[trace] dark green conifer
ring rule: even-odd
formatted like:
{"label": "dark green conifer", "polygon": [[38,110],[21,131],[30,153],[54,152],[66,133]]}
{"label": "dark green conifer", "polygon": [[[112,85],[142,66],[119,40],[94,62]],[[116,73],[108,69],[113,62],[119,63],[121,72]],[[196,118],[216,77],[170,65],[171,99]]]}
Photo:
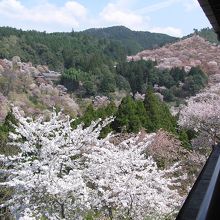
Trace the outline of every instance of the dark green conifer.
{"label": "dark green conifer", "polygon": [[151,123],[149,123],[145,126],[148,130],[149,131],[155,131],[161,128],[162,128],[168,131],[175,132],[175,126],[176,122],[174,118],[171,114],[166,104],[159,100],[159,98],[154,94],[152,89],[149,87],[148,87],[145,98],[144,103],[147,114]]}

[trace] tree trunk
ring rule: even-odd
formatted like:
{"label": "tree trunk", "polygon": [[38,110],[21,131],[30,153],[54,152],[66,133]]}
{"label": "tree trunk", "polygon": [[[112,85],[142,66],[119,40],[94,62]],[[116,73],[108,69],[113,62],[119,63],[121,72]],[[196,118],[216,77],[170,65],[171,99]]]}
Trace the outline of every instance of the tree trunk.
{"label": "tree trunk", "polygon": [[65,213],[64,204],[59,205],[61,206],[61,219],[65,219]]}

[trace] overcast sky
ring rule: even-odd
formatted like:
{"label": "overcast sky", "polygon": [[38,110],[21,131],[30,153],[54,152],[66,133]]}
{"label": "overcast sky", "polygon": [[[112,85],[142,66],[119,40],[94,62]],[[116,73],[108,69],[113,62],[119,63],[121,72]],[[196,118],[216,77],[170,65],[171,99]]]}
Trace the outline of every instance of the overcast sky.
{"label": "overcast sky", "polygon": [[9,26],[19,28],[26,30],[37,30],[49,32],[62,31],[68,32],[72,30],[78,31],[94,27],[105,27],[119,25],[123,25],[133,30],[147,31],[165,33],[174,36],[180,37],[188,34],[192,32],[194,28],[200,29],[206,27],[211,27],[202,10],[196,0],[74,0],[17,0],[0,0],[0,26]]}

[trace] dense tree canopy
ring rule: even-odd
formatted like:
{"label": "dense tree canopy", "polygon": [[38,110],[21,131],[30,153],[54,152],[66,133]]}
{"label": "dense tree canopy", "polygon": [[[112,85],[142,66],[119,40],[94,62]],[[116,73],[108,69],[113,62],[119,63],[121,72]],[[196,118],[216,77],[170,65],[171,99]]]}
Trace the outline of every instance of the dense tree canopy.
{"label": "dense tree canopy", "polygon": [[194,34],[198,35],[209,41],[209,42],[219,44],[219,41],[217,35],[213,29],[214,28],[205,27],[207,28],[202,28],[201,30],[195,29],[194,28],[194,33],[186,36],[187,37],[189,37],[193,35]]}
{"label": "dense tree canopy", "polygon": [[86,30],[82,33],[84,33],[90,36],[94,36],[101,39],[110,39],[120,43],[122,45],[126,48],[126,51],[128,55],[135,54],[140,51],[146,49],[151,49],[162,46],[163,45],[167,43],[175,42],[178,38],[172,37],[165,34],[152,33],[145,31],[132,31],[129,29],[123,26],[113,26],[115,27],[101,28],[94,28]]}
{"label": "dense tree canopy", "polygon": [[194,95],[199,92],[199,90],[205,87],[208,82],[208,78],[206,74],[198,67],[193,67],[188,73],[182,68],[177,67],[170,69],[160,70],[155,67],[157,63],[150,61],[141,60],[136,62],[130,62],[120,63],[117,65],[116,72],[119,76],[122,76],[129,82],[131,90],[134,94],[137,92],[141,93],[145,93],[147,86],[154,86],[156,85],[164,88],[160,92],[164,97],[165,101],[173,101],[184,98],[188,96]]}
{"label": "dense tree canopy", "polygon": [[22,60],[27,62],[30,61],[36,64],[44,64],[49,65],[50,68],[54,70],[62,70],[65,68],[69,68],[73,67],[82,69],[84,71],[94,71],[100,64],[113,65],[113,61],[117,59],[125,59],[125,49],[119,44],[117,42],[113,43],[107,39],[103,40],[80,33],[71,32],[71,33],[49,33],[33,31],[24,31],[6,27],[0,27],[0,58],[5,58],[10,59],[16,55],[20,56]]}
{"label": "dense tree canopy", "polygon": [[89,126],[92,121],[100,118],[104,119],[111,116],[115,116],[115,120],[109,125],[107,130],[104,130],[102,134],[106,134],[110,131],[119,132],[136,133],[143,129],[147,130],[149,132],[153,132],[159,130],[161,128],[170,132],[176,133],[176,119],[171,115],[167,105],[163,102],[155,95],[151,89],[148,89],[144,101],[140,100],[135,100],[132,96],[127,96],[123,98],[118,108],[112,103],[111,103],[106,107],[99,108],[95,110],[92,105],[89,105],[83,115],[83,116],[73,122],[74,127],[78,124],[83,122],[85,126]]}
{"label": "dense tree canopy", "polygon": [[[147,48],[151,46],[164,44],[176,39],[165,35],[142,32],[134,32],[123,27],[115,27],[104,29],[89,30],[84,32],[56,33],[49,33],[33,31],[24,31],[6,27],[0,27],[0,58],[5,58],[10,59],[16,55],[20,56],[22,61],[30,61],[36,64],[44,64],[48,65],[50,69],[63,72],[61,83],[71,91],[77,91],[80,96],[89,96],[99,94],[108,94],[118,89],[133,92],[145,93],[147,86],[157,84],[160,86],[164,86],[170,91],[164,91],[165,101],[175,101],[175,97],[179,98],[188,96],[194,94],[205,85],[204,75],[201,71],[193,70],[188,74],[182,70],[175,69],[171,70],[159,70],[155,68],[156,63],[150,61],[126,62],[126,55],[128,55],[128,50],[140,50],[141,47]],[[136,46],[136,49],[129,49],[129,45],[136,45],[130,42],[136,41],[142,46]],[[179,87],[179,82],[184,83],[183,89]]]}
{"label": "dense tree canopy", "polygon": [[167,105],[159,100],[157,96],[154,95],[152,89],[150,88],[148,88],[146,94],[144,102],[145,108],[148,116],[151,122],[148,126],[150,126],[147,128],[151,131],[154,131],[159,129],[162,128],[168,131],[175,132],[176,125],[176,121],[175,120],[171,114]]}

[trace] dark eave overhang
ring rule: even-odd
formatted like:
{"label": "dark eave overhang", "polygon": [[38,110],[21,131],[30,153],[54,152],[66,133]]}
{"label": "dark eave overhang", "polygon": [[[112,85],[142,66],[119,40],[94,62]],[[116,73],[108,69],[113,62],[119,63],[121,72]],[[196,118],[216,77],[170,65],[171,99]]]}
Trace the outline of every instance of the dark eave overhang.
{"label": "dark eave overhang", "polygon": [[219,40],[220,38],[220,0],[198,0],[199,3],[206,15],[215,31],[218,35]]}

